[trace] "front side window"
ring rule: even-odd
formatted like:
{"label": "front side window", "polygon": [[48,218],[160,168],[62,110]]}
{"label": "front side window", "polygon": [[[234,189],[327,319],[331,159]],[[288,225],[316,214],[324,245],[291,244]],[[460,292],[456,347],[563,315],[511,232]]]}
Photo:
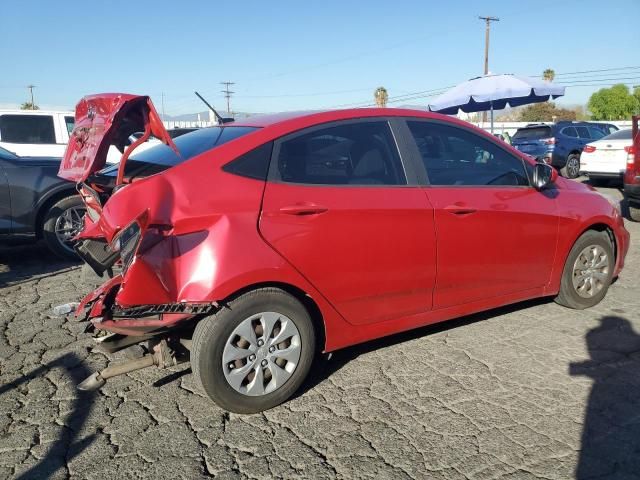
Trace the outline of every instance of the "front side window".
{"label": "front side window", "polygon": [[576,128],[577,133],[579,137],[579,138],[586,139],[590,139],[589,130],[588,131],[587,127],[582,126],[579,126],[577,127]]}
{"label": "front side window", "polygon": [[277,176],[280,181],[293,183],[335,185],[396,185],[407,184],[401,161],[389,124],[385,121],[362,122],[348,123],[322,128],[282,141],[277,156]]}
{"label": "front side window", "polygon": [[14,115],[8,114],[0,116],[0,138],[3,142],[25,144],[56,144],[53,116],[48,115]]}
{"label": "front side window", "polygon": [[606,135],[605,132],[597,128],[591,127],[589,129],[590,135],[592,139],[600,139],[602,138]]}
{"label": "front side window", "polygon": [[431,185],[444,186],[529,186],[529,180],[522,160],[510,154],[488,140],[476,134],[461,128],[431,122],[409,121],[407,123],[419,150]]}

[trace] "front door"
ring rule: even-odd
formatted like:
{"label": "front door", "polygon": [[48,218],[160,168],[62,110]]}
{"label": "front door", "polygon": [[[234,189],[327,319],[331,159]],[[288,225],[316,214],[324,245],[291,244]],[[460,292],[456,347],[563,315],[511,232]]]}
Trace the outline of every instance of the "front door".
{"label": "front door", "polygon": [[276,143],[264,196],[259,228],[264,238],[325,296],[348,321],[354,324],[365,324],[420,313],[432,308],[436,253],[433,211],[420,187],[409,183],[389,122],[382,120],[358,120],[339,122],[309,129],[285,138]]}
{"label": "front door", "polygon": [[544,286],[549,282],[556,246],[558,226],[555,201],[556,191],[539,192],[530,186],[528,169],[532,167],[506,149],[468,129],[431,121],[408,121],[408,125],[415,140],[427,173],[429,185],[424,189],[434,209],[438,248],[436,288],[434,294],[434,308],[441,308]]}

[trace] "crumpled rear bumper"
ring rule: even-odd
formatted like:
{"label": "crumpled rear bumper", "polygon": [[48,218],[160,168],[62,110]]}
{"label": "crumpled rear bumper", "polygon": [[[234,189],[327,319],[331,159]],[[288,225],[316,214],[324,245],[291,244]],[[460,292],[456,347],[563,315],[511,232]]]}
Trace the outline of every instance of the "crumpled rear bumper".
{"label": "crumpled rear bumper", "polygon": [[207,315],[216,311],[219,307],[216,302],[204,303],[191,303],[185,302],[179,303],[148,305],[139,305],[132,307],[122,307],[116,303],[116,298],[123,285],[123,276],[120,274],[115,276],[84,297],[76,310],[76,317],[89,322],[97,329],[125,335],[146,335],[150,333],[159,333],[180,327],[187,322],[202,315]]}

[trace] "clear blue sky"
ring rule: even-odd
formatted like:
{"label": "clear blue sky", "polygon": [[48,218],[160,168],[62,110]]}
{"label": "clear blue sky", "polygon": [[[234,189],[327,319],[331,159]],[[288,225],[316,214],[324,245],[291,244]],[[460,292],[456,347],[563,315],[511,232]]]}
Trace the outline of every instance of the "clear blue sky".
{"label": "clear blue sky", "polygon": [[[371,100],[374,88],[383,84],[392,96],[448,86],[483,73],[484,25],[477,15],[497,15],[501,21],[492,24],[490,70],[495,73],[539,74],[547,67],[559,73],[640,65],[640,0],[604,0],[416,1],[258,1],[24,0],[4,2],[0,11],[0,57],[3,63],[0,78],[0,108],[27,100],[26,84],[35,84],[36,103],[43,107],[72,107],[84,94],[108,91],[119,91],[150,94],[160,110],[161,92],[165,94],[166,114],[180,114],[204,110],[192,92],[199,89],[216,107],[224,107],[219,81],[234,80],[233,111],[265,112],[328,107]],[[591,93],[601,87],[569,87],[563,104],[585,103]],[[614,83],[603,79],[629,77],[630,85],[640,85],[640,69],[599,75],[597,83]],[[406,101],[425,105],[427,98]]]}

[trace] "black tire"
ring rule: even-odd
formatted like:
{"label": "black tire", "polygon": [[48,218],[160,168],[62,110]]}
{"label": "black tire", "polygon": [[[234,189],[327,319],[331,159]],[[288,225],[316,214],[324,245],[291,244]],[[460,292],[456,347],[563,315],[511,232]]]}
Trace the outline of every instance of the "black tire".
{"label": "black tire", "polygon": [[560,171],[561,175],[565,177],[565,178],[574,179],[579,176],[580,164],[580,158],[579,154],[573,153],[567,157],[567,161],[564,167]]}
{"label": "black tire", "polygon": [[[583,309],[591,307],[599,303],[605,296],[611,283],[614,267],[615,269],[615,258],[610,238],[606,232],[598,232],[593,230],[589,230],[579,237],[572,248],[566,260],[562,276],[560,290],[554,302],[573,309]],[[606,278],[600,291],[590,297],[586,298],[579,294],[573,284],[574,266],[578,257],[583,250],[591,246],[597,246],[602,248],[607,256],[608,265]]]}
{"label": "black tire", "polygon": [[[275,407],[290,398],[302,384],[310,369],[316,350],[316,338],[313,323],[307,310],[296,298],[277,288],[261,288],[244,294],[228,303],[218,312],[201,320],[195,328],[191,353],[191,364],[194,376],[204,392],[217,404],[224,409],[236,413],[256,413]],[[262,312],[275,312],[285,316],[292,320],[299,333],[301,350],[297,366],[286,382],[274,391],[257,396],[249,396],[233,389],[225,377],[223,359],[224,348],[235,329],[245,320]]]}
{"label": "black tire", "polygon": [[61,216],[66,212],[71,210],[78,211],[84,211],[84,205],[81,197],[77,195],[73,195],[62,199],[53,204],[45,214],[42,230],[42,236],[49,249],[58,256],[65,259],[79,259],[71,245],[68,245],[61,241],[56,233],[56,224]]}

